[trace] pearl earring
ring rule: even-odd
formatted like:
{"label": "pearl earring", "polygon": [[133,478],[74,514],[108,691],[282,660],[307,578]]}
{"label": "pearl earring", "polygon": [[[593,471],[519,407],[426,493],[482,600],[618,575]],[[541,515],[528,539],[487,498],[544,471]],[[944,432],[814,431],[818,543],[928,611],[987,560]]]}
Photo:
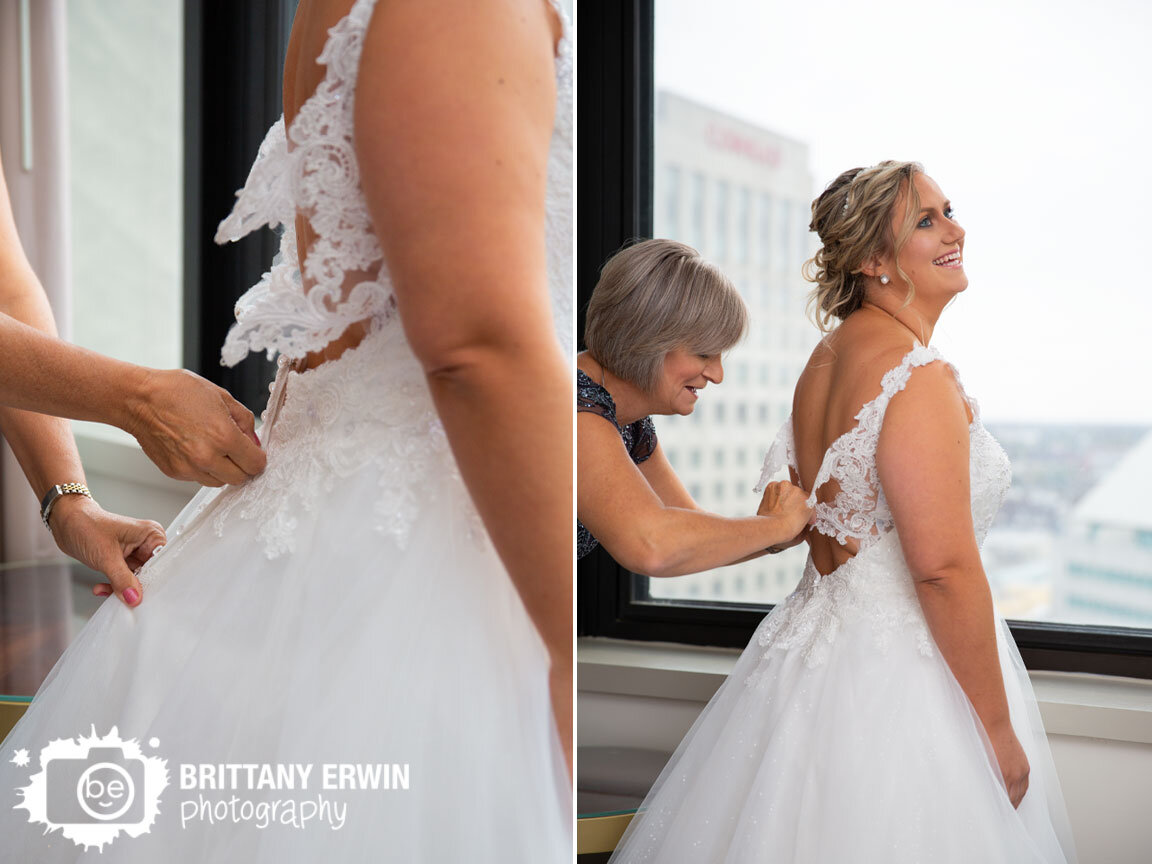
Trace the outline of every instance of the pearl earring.
{"label": "pearl earring", "polygon": [[882,274],[879,281],[886,286],[890,281],[889,276],[886,274]]}

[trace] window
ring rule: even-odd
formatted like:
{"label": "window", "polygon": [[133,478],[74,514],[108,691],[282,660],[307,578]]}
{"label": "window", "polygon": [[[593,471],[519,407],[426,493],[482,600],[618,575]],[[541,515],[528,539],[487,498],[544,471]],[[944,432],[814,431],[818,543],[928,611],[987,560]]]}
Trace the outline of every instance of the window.
{"label": "window", "polygon": [[761,192],[759,196],[759,253],[757,257],[762,269],[766,269],[764,265],[774,259],[772,245],[773,211],[774,203],[771,194],[766,192]]}
{"label": "window", "polygon": [[[219,365],[219,351],[232,320],[235,300],[261,277],[279,245],[271,232],[263,230],[224,248],[213,242],[217,223],[229,212],[267,129],[280,113],[283,58],[297,0],[258,0],[243,4],[204,4],[165,0],[143,5],[125,0],[96,3],[67,0],[66,44],[68,87],[73,337],[78,344],[148,367],[186,367],[225,387],[257,414],[264,408],[274,368],[262,355],[252,355],[232,370]],[[127,438],[112,427],[83,423],[84,434]]]}
{"label": "window", "polygon": [[229,213],[268,129],[282,113],[281,85],[284,57],[297,0],[256,0],[250,3],[221,4],[185,2],[184,168],[186,181],[184,200],[184,365],[223,386],[258,415],[268,399],[267,386],[276,371],[262,354],[251,354],[234,368],[221,367],[218,353],[233,319],[234,301],[265,273],[279,246],[278,237],[265,228],[227,246],[217,246],[213,239],[218,222]]}
{"label": "window", "polygon": [[704,249],[706,240],[705,217],[705,179],[703,174],[697,172],[693,174],[692,209],[692,228],[689,243],[700,251]]}
{"label": "window", "polygon": [[751,191],[747,186],[740,188],[740,201],[736,237],[736,259],[741,264],[746,265],[749,260],[749,250],[748,237],[750,226]]}
{"label": "window", "polygon": [[712,255],[718,262],[727,262],[729,255],[729,233],[728,229],[729,187],[726,181],[717,181],[714,208],[715,229],[714,244],[711,250]]}
{"label": "window", "polygon": [[[815,341],[816,331],[804,319],[805,284],[798,269],[813,247],[806,229],[808,201],[842,169],[908,154],[909,143],[958,206],[971,240],[970,288],[946,313],[932,340],[960,370],[969,391],[980,397],[983,419],[1014,460],[1015,485],[984,550],[986,571],[1027,663],[1036,668],[1058,668],[1152,677],[1152,618],[1136,620],[1152,561],[1146,560],[1152,517],[1117,534],[1107,506],[1123,500],[1128,512],[1140,512],[1132,492],[1152,482],[1152,403],[1116,397],[1117,369],[1142,369],[1140,322],[1152,314],[1152,298],[1135,284],[1108,285],[1106,295],[1084,295],[1084,285],[1100,285],[1097,267],[1056,254],[1051,214],[1058,214],[1060,238],[1074,237],[1078,248],[1113,249],[1118,224],[1140,224],[1136,207],[1152,193],[1138,147],[1152,110],[1138,88],[1152,71],[1135,35],[1151,26],[1149,9],[1108,0],[1089,17],[1056,9],[1046,20],[1045,41],[1028,35],[1025,23],[971,14],[970,26],[1006,33],[1005,45],[1027,46],[1030,74],[1021,76],[1017,52],[973,58],[960,41],[946,53],[948,74],[965,78],[961,116],[918,109],[932,76],[916,77],[897,54],[861,68],[854,46],[900,17],[819,1],[794,7],[782,32],[770,5],[720,0],[703,28],[696,3],[631,1],[618,11],[588,13],[582,22],[585,36],[608,18],[623,72],[613,85],[637,115],[626,115],[618,153],[633,166],[662,153],[661,136],[679,134],[678,148],[690,149],[693,114],[700,132],[700,163],[682,162],[683,171],[752,189],[757,250],[749,256],[762,289],[748,297],[754,330],[764,320],[778,339],[749,338],[726,362],[748,362],[754,394],[737,393],[735,380],[700,398],[718,406],[694,421],[657,417],[660,440],[749,451],[747,466],[729,458],[725,501],[701,498],[715,488],[690,489],[703,506],[723,512],[754,512],[755,495],[732,496],[737,479],[751,487],[763,452],[790,409],[791,387]],[[734,567],[695,577],[654,582],[616,572],[600,583],[601,615],[581,622],[581,632],[743,646],[768,604],[785,595],[798,580],[799,563],[776,556],[762,574]],[[867,100],[845,99],[842,111],[829,111],[821,92],[863,92],[896,78],[906,83],[907,109],[882,130],[865,115]],[[658,168],[649,187],[636,182],[634,203],[613,209],[640,215],[663,195]],[[772,417],[769,429],[732,424],[741,403],[763,405]],[[825,60],[848,67],[815,66],[804,48],[817,31],[826,44]],[[918,19],[916,27],[962,41],[966,28]],[[1086,349],[1068,352],[1061,332],[1076,332]],[[1111,128],[1106,159],[1091,129]],[[1021,128],[1019,104],[1039,106]],[[653,226],[633,221],[628,230],[645,237]],[[1074,53],[1051,50],[1051,40],[1077,46]],[[1051,178],[1068,176],[1073,163],[1076,183],[1052,183]],[[773,52],[763,50],[764,33],[773,33]],[[1005,368],[1035,370],[1035,374],[1005,374]],[[1017,135],[988,134],[989,124]],[[649,125],[655,99],[663,110]],[[593,114],[582,110],[582,131]]]}
{"label": "window", "polygon": [[680,187],[680,181],[681,173],[679,167],[675,165],[669,165],[666,170],[665,221],[664,233],[668,236],[681,236],[680,213],[680,200],[682,193]]}
{"label": "window", "polygon": [[182,366],[183,294],[183,169],[184,13],[182,0],[159,0],[146,4],[117,0],[95,3],[72,0],[67,5],[67,44],[74,341],[93,350],[146,366],[169,368]]}

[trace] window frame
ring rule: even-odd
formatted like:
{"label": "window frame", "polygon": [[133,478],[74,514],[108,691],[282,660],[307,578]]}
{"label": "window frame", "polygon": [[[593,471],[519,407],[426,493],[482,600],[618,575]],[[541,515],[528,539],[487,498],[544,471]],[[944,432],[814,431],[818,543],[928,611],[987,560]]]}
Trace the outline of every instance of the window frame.
{"label": "window frame", "polygon": [[[597,62],[580,64],[578,147],[581,180],[577,190],[578,212],[577,266],[578,330],[583,344],[585,309],[604,260],[631,239],[651,236],[653,220],[654,0],[626,0],[611,4],[593,4],[581,10],[581,53]],[[700,601],[652,601],[647,579],[621,568],[601,546],[578,562],[577,635],[743,648],[771,606]],[[1152,630],[1011,620],[1008,625],[1028,669],[1091,673],[1152,679]]]}
{"label": "window frame", "polygon": [[267,271],[279,246],[278,236],[263,228],[236,242],[220,246],[213,241],[218,223],[230,212],[269,127],[282,114],[282,74],[288,38],[298,0],[255,0],[244,3],[185,3],[184,148],[184,245],[183,366],[222,386],[257,415],[266,406],[268,382],[275,376],[275,365],[262,354],[251,354],[235,367],[222,366],[219,352],[234,318],[234,302]]}

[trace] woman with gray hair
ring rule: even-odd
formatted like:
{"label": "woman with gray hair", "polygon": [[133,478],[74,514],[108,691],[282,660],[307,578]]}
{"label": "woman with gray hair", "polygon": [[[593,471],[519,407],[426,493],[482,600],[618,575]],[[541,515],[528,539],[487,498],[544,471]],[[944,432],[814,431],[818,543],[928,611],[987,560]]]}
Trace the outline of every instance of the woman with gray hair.
{"label": "woman with gray hair", "polygon": [[690,496],[659,446],[651,414],[691,415],[702,388],[723,381],[721,354],[739,341],[747,328],[747,309],[731,282],[692,248],[672,240],[652,239],[624,248],[606,263],[588,306],[585,335],[588,349],[577,357],[578,518],[577,535],[578,557],[583,557],[600,543],[622,565],[637,573],[658,577],[689,574],[783,549],[799,541],[811,513],[802,491],[787,481],[768,485],[756,516],[728,518],[702,510]]}

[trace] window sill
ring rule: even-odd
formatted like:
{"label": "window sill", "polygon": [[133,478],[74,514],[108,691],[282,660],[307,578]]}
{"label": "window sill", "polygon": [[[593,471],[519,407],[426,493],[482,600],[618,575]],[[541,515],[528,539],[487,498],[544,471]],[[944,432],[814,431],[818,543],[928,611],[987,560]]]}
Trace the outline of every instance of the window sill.
{"label": "window sill", "polygon": [[73,421],[72,428],[82,462],[87,470],[93,470],[98,473],[115,476],[124,481],[176,493],[194,494],[199,485],[191,482],[175,480],[166,476],[149,460],[133,437],[120,429],[96,423]]}
{"label": "window sill", "polygon": [[[586,636],[577,640],[577,686],[580,692],[707,702],[723,682],[741,651],[734,649],[691,646],[670,643],[638,642]],[[1030,675],[1047,733],[1152,745],[1152,680],[1067,672],[1033,671]]]}

